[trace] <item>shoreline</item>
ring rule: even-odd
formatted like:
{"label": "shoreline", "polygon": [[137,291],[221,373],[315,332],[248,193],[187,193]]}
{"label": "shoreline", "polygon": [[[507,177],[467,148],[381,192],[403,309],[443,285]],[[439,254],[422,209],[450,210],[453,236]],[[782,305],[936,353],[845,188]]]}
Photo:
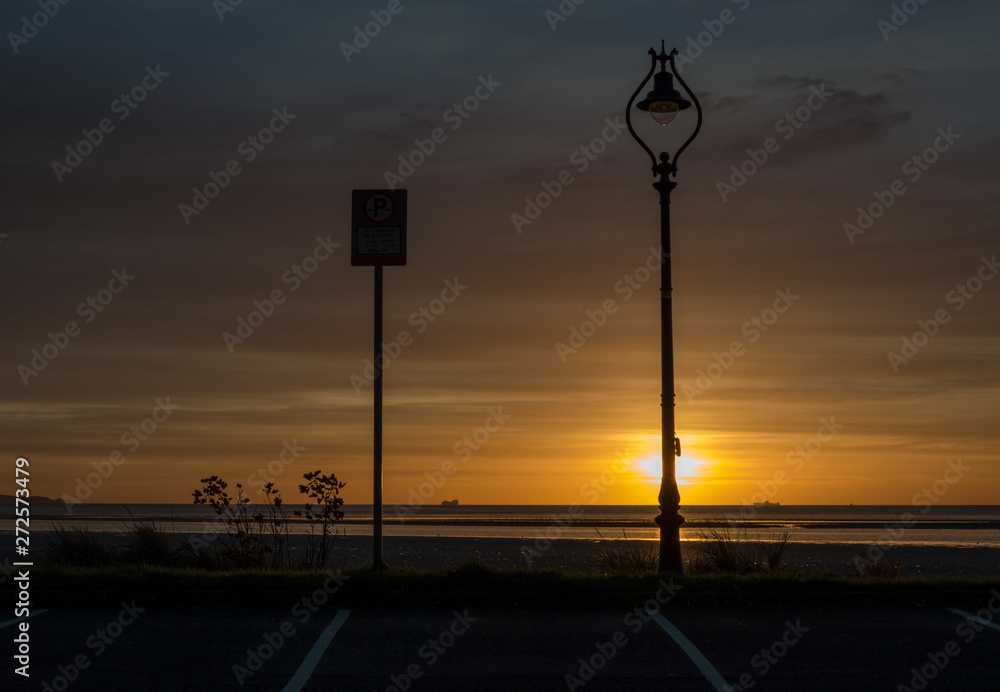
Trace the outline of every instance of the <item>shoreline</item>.
{"label": "shoreline", "polygon": [[[596,518],[580,517],[568,522],[560,517],[456,517],[404,518],[387,515],[383,517],[383,525],[397,527],[415,526],[458,527],[535,528],[562,527],[624,529],[658,529],[652,517],[636,518]],[[898,519],[894,522],[886,519],[816,519],[768,516],[761,518],[748,518],[735,521],[724,518],[698,519],[685,518],[683,528],[716,529],[797,529],[825,530],[830,529],[886,529],[900,523]],[[95,515],[34,511],[30,517],[36,521],[72,524],[91,522],[101,524],[115,522],[125,525],[134,522],[153,522],[166,531],[172,525],[216,523],[220,520],[216,515],[208,514],[202,516],[152,515],[140,515],[133,517],[117,515]],[[1000,519],[942,519],[913,517],[907,520],[906,528],[917,529],[987,530],[1000,531]],[[372,516],[360,517],[346,517],[337,522],[338,526],[371,526]],[[14,516],[0,513],[0,534],[13,532]],[[286,516],[281,518],[293,526],[307,526],[309,521],[302,517]]]}
{"label": "shoreline", "polygon": [[[749,519],[744,521],[736,522],[725,520],[686,520],[683,527],[714,529],[722,528],[781,529],[807,528],[812,529],[887,529],[887,522],[875,520],[811,520]],[[383,526],[432,526],[520,528],[544,528],[566,525],[555,520],[546,521],[534,519],[400,519],[384,517]],[[1000,530],[1000,521],[982,520],[930,520],[922,521],[914,519],[908,528],[939,529]],[[580,519],[572,522],[572,526],[582,528],[659,528],[651,519],[636,520],[624,519],[594,520]],[[47,515],[36,513],[31,517],[37,521],[66,522],[70,524],[78,522],[117,522],[125,524],[134,520],[117,516]],[[216,521],[215,517],[136,517],[135,521],[152,521],[159,524],[179,524],[210,523]],[[339,520],[338,526],[370,526],[373,521],[369,518]],[[287,517],[289,524],[306,526],[309,522],[305,518]],[[0,517],[0,522],[6,521],[13,522],[13,517]],[[0,534],[11,531],[0,528]]]}

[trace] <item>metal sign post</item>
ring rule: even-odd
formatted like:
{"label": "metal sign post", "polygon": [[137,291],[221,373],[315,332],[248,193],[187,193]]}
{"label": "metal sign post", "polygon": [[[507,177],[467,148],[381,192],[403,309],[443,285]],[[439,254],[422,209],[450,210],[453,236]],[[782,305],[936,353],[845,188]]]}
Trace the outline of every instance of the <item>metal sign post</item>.
{"label": "metal sign post", "polygon": [[383,503],[382,442],[382,372],[384,360],[382,353],[383,331],[383,265],[404,266],[406,262],[406,190],[352,190],[352,266],[374,266],[374,347],[373,492],[373,566],[377,569],[384,566],[382,547]]}

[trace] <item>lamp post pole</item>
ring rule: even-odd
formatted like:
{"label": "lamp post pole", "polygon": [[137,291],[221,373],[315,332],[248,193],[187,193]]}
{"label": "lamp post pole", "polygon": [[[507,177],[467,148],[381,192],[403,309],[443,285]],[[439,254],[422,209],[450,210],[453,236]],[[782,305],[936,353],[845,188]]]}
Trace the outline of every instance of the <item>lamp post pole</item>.
{"label": "lamp post pole", "polygon": [[661,276],[660,304],[661,322],[661,370],[662,390],[661,399],[662,419],[661,424],[662,470],[661,485],[658,496],[660,514],[654,519],[660,528],[658,571],[684,572],[680,546],[680,527],[684,520],[679,512],[680,497],[676,479],[675,459],[679,452],[679,441],[676,435],[674,408],[675,404],[673,363],[671,258],[670,243],[670,193],[676,185],[664,172],[653,186],[659,194],[660,210]]}
{"label": "lamp post pole", "polygon": [[[660,302],[661,322],[661,427],[662,473],[658,502],[660,513],[654,520],[661,527],[657,571],[683,573],[683,562],[680,546],[680,527],[684,520],[680,513],[680,496],[676,479],[676,457],[680,455],[680,442],[676,435],[674,408],[675,404],[673,362],[671,257],[670,242],[670,194],[677,184],[670,178],[676,175],[676,162],[680,155],[694,139],[701,127],[702,111],[697,99],[677,72],[674,57],[677,53],[675,48],[668,56],[662,44],[660,54],[650,47],[649,53],[652,57],[650,70],[630,99],[626,109],[626,120],[630,133],[650,157],[653,174],[659,179],[652,185],[659,195],[660,208],[661,284]],[[698,118],[694,131],[677,152],[672,162],[666,151],[659,155],[659,160],[632,127],[630,116],[633,102],[654,73],[658,61],[662,70],[655,75],[654,88],[637,106],[640,110],[648,111],[659,124],[666,125],[672,121],[676,113],[693,105],[673,88],[673,77],[677,78],[696,106]],[[670,64],[670,73],[666,67],[668,60]]]}

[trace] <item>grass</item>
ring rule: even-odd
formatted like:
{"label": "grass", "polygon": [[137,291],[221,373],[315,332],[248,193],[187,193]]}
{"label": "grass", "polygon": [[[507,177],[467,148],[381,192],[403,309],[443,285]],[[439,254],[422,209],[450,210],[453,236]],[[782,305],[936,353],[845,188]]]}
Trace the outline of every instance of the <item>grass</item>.
{"label": "grass", "polygon": [[[330,601],[333,607],[362,606],[372,608],[481,606],[503,608],[572,609],[636,607],[660,587],[661,578],[682,586],[673,602],[676,606],[753,603],[844,604],[897,602],[905,604],[940,600],[953,606],[961,596],[975,603],[1000,586],[1000,579],[942,578],[896,578],[843,576],[826,573],[777,573],[692,575],[679,577],[651,574],[568,573],[555,570],[501,570],[473,562],[442,570],[418,570],[407,568],[372,569],[368,566],[354,566],[339,572],[348,578]],[[188,568],[136,565],[104,568],[54,566],[32,569],[32,597],[38,607],[67,606],[141,598],[165,606],[280,605],[286,607],[327,584],[334,571],[211,571]],[[0,588],[13,597],[16,591],[10,578]]]}
{"label": "grass", "polygon": [[128,565],[141,566],[183,567],[196,566],[198,561],[188,546],[178,541],[175,535],[164,531],[158,524],[149,520],[133,520],[125,523],[126,533],[126,543],[120,546],[112,545],[105,534],[81,528],[72,528],[61,525],[43,535],[43,550],[47,564],[62,567],[116,568]]}
{"label": "grass", "polygon": [[760,533],[750,536],[745,525],[739,525],[734,532],[728,527],[699,532],[699,540],[688,543],[695,554],[690,562],[689,571],[693,574],[726,573],[737,574],[774,573],[783,570],[782,561],[790,536],[787,531],[771,536],[764,536]]}
{"label": "grass", "polygon": [[[694,554],[687,567],[687,573],[700,575],[717,574],[734,574],[743,575],[780,572],[783,568],[783,558],[790,536],[787,531],[769,537],[758,533],[751,536],[745,526],[739,525],[734,531],[727,527],[699,532],[699,540],[687,542],[688,549]],[[616,574],[647,574],[655,571],[658,557],[657,545],[651,541],[629,540],[623,529],[623,540],[605,540],[598,530],[598,535],[602,540],[595,553],[595,559],[600,570],[605,573]],[[882,570],[872,570],[868,576],[899,576],[899,570],[895,574]]]}
{"label": "grass", "polygon": [[[575,608],[634,607],[660,588],[662,578],[683,586],[675,602],[690,604],[784,602],[833,604],[893,600],[908,603],[940,598],[954,605],[955,595],[972,594],[981,597],[1000,587],[1000,579],[903,577],[898,562],[872,563],[864,574],[800,573],[782,569],[781,561],[788,539],[787,533],[768,539],[725,530],[711,532],[689,546],[697,553],[685,577],[655,575],[655,546],[652,542],[627,540],[607,541],[596,550],[599,571],[582,573],[532,569],[495,569],[474,561],[439,571],[392,567],[378,571],[365,564],[342,569],[347,579],[330,603],[374,607],[453,607],[474,605],[507,608]],[[127,524],[128,541],[122,548],[111,548],[104,534],[60,526],[44,535],[47,564],[31,569],[32,599],[41,607],[100,602],[142,597],[163,605],[187,606],[291,604],[329,583],[333,570],[253,569],[224,569],[215,561],[199,563],[191,548],[153,522],[140,520]],[[7,578],[0,586],[0,593],[16,594],[14,580]]]}
{"label": "grass", "polygon": [[43,550],[50,564],[83,567],[103,567],[117,565],[120,561],[118,553],[107,541],[103,535],[82,528],[71,528],[58,524],[54,529],[44,534]]}
{"label": "grass", "polygon": [[641,574],[655,572],[658,558],[658,548],[652,541],[643,541],[629,540],[623,528],[623,540],[615,541],[604,539],[598,529],[597,533],[604,543],[599,545],[595,553],[595,559],[601,571],[614,574]]}
{"label": "grass", "polygon": [[129,542],[121,551],[121,561],[127,564],[180,567],[195,565],[195,558],[187,547],[178,542],[174,535],[163,531],[156,523],[150,520],[135,520],[127,525]]}
{"label": "grass", "polygon": [[893,578],[897,578],[903,575],[903,565],[898,561],[882,556],[878,560],[855,564],[858,571],[854,574],[860,578],[872,577]]}

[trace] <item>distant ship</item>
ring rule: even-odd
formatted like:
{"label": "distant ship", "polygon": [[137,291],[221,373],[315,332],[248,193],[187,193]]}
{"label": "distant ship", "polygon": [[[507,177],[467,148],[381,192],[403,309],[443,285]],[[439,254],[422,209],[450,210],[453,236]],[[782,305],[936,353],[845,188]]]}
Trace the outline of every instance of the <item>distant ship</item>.
{"label": "distant ship", "polygon": [[753,507],[758,509],[763,508],[771,508],[780,507],[780,502],[776,502],[772,503],[769,501],[765,501],[763,502],[754,502]]}
{"label": "distant ship", "polygon": [[445,500],[441,502],[442,507],[443,506],[458,506],[460,502],[456,499],[454,500]]}

